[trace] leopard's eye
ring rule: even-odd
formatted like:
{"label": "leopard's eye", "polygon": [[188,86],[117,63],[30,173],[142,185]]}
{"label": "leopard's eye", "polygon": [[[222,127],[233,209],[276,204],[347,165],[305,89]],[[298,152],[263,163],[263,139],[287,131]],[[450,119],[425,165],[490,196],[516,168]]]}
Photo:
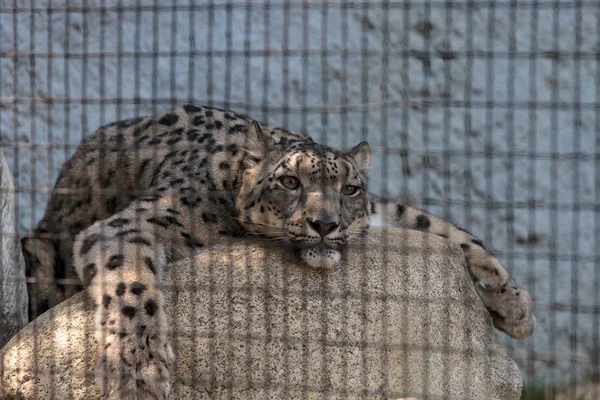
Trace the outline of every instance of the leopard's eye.
{"label": "leopard's eye", "polygon": [[291,176],[284,176],[278,179],[281,185],[285,188],[289,190],[296,190],[300,185],[298,178]]}
{"label": "leopard's eye", "polygon": [[349,185],[345,185],[342,189],[342,194],[348,196],[355,196],[359,194],[361,189],[359,186]]}

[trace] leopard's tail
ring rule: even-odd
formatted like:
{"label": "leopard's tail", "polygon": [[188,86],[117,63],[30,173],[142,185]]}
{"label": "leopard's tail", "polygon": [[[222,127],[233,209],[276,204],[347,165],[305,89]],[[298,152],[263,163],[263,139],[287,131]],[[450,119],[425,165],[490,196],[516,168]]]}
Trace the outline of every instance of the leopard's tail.
{"label": "leopard's tail", "polygon": [[371,213],[370,226],[379,227],[401,227],[398,221],[397,207],[401,204],[396,200],[372,197],[371,200]]}

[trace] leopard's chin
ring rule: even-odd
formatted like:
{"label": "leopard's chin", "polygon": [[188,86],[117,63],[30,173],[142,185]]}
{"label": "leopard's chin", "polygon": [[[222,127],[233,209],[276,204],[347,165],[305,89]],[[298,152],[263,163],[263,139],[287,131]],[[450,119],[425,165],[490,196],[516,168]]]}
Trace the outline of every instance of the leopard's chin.
{"label": "leopard's chin", "polygon": [[341,258],[341,254],[340,251],[331,248],[323,245],[319,245],[313,247],[301,249],[300,254],[301,259],[309,266],[313,268],[331,268],[338,264]]}

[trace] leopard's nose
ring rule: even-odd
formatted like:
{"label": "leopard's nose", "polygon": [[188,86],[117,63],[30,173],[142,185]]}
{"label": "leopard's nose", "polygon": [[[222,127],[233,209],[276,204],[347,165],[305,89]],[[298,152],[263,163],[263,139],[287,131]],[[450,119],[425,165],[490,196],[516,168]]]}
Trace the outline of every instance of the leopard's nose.
{"label": "leopard's nose", "polygon": [[318,220],[314,221],[308,218],[306,220],[308,225],[318,233],[323,238],[333,231],[337,228],[339,224],[334,221],[326,221]]}

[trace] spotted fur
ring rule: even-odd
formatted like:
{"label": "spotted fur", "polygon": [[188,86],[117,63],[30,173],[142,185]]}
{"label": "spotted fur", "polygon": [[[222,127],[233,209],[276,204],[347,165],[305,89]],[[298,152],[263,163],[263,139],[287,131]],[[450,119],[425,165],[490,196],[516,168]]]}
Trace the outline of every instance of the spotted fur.
{"label": "spotted fur", "polygon": [[[27,258],[32,318],[87,286],[96,303],[96,336],[99,351],[97,370],[98,383],[109,399],[143,398],[166,399],[170,390],[170,367],[174,358],[167,336],[167,323],[160,286],[162,272],[169,261],[191,255],[199,249],[236,238],[259,237],[277,245],[289,246],[310,266],[318,268],[335,266],[344,247],[367,230],[375,206],[367,190],[370,151],[368,144],[362,143],[348,151],[340,151],[315,143],[308,137],[257,122],[238,114],[209,107],[187,105],[155,116],[126,120],[103,127],[83,142],[70,160],[64,165],[51,196],[45,215],[34,233],[22,241]],[[479,240],[449,223],[408,206],[398,205],[392,213],[391,223],[404,228],[423,230],[441,236],[462,247],[473,278],[494,318],[497,327],[514,336],[523,337],[529,332],[531,309],[519,305],[532,303],[522,290],[519,301],[507,302],[505,297],[493,295],[509,285],[509,275]],[[525,310],[524,318],[507,318],[520,307],[517,317]],[[387,205],[383,204],[380,211],[385,213]],[[498,302],[512,306],[499,307]]]}

